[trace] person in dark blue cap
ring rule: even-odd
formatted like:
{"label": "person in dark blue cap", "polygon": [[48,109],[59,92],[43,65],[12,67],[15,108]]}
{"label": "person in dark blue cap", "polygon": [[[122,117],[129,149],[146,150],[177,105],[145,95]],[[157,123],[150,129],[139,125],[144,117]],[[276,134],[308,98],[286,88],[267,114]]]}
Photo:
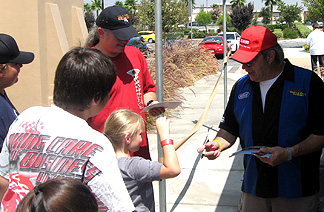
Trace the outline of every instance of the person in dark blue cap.
{"label": "person in dark blue cap", "polygon": [[17,116],[18,112],[6,94],[5,89],[13,85],[18,81],[18,77],[21,67],[25,64],[31,63],[34,59],[34,53],[28,52],[20,51],[16,42],[12,36],[5,34],[0,34],[0,151],[2,148],[3,142],[7,134],[8,130],[10,126]]}
{"label": "person in dark blue cap", "polygon": [[[140,114],[146,123],[145,113],[141,113],[145,106],[158,103],[155,91],[157,88],[149,71],[146,60],[140,51],[135,47],[127,45],[130,38],[140,36],[132,25],[130,16],[127,10],[120,6],[111,6],[104,9],[99,15],[96,20],[96,25],[90,32],[85,45],[86,47],[95,48],[102,52],[112,60],[117,70],[117,79],[110,93],[110,100],[102,111],[97,115],[88,120],[91,127],[99,132],[103,132],[105,121],[112,112],[117,109],[129,109]],[[149,143],[147,137],[146,126],[143,134],[143,138],[140,149],[132,154],[135,156],[139,156],[147,159],[151,159],[149,151]],[[150,116],[157,116],[164,112],[164,108],[154,108],[149,110]]]}

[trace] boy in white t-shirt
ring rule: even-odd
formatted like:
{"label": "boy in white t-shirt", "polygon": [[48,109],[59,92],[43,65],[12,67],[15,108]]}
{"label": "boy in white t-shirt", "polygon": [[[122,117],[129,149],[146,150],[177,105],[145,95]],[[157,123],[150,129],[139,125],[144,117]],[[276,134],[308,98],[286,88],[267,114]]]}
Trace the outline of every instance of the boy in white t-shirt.
{"label": "boy in white t-shirt", "polygon": [[59,63],[56,71],[54,83],[54,104],[50,107],[32,107],[21,113],[11,126],[5,140],[0,157],[0,198],[2,199],[3,211],[15,211],[18,202],[31,190],[38,184],[56,177],[69,177],[78,179],[87,185],[96,196],[100,211],[133,211],[134,207],[127,191],[119,170],[113,147],[105,136],[94,130],[87,124],[86,120],[100,112],[109,100],[109,93],[116,79],[116,70],[109,58],[97,50],[77,47],[65,54]]}

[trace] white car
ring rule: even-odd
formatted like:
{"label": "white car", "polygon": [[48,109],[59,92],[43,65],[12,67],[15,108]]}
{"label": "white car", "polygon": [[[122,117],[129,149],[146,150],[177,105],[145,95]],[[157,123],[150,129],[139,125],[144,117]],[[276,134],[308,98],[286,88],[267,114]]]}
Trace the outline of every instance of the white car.
{"label": "white car", "polygon": [[[240,40],[240,35],[236,32],[226,32],[226,38],[227,42],[231,44],[232,53],[233,52],[234,52],[239,48]],[[222,33],[217,34],[224,37]]]}

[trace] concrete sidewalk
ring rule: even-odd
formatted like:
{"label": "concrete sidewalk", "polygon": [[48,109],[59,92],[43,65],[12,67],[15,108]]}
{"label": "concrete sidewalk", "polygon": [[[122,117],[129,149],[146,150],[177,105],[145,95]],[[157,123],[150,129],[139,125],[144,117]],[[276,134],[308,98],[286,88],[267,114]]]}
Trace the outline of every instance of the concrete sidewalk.
{"label": "concrete sidewalk", "polygon": [[[214,211],[221,212],[236,212],[240,197],[240,188],[243,171],[242,162],[242,157],[230,157],[228,156],[238,148],[238,143],[228,151],[223,152],[217,160],[210,161],[205,158],[201,159],[196,151],[198,147],[203,144],[206,138],[213,139],[215,135],[224,110],[224,88],[223,79],[221,79],[216,96],[211,106],[204,124],[199,131],[177,150],[177,152],[182,170],[181,174],[175,178],[166,180],[166,194],[167,211],[183,211],[190,212],[199,211],[210,212]],[[199,80],[195,85],[181,90],[182,93],[186,100],[183,104],[183,110],[179,111],[172,111],[171,124],[171,136],[176,143],[186,137],[199,119],[204,109],[211,92],[219,75],[212,75],[207,78]],[[149,137],[151,147],[152,159],[157,161],[156,138],[156,134],[150,134]],[[238,77],[244,74],[228,73],[228,96],[232,86]],[[157,206],[156,208],[159,212],[158,199],[158,183],[154,183],[155,195]]]}
{"label": "concrete sidewalk", "polygon": [[[242,156],[228,157],[239,148],[239,142],[236,142],[234,146],[223,152],[218,159],[211,161],[205,158],[201,159],[196,150],[207,139],[213,139],[218,129],[218,125],[222,117],[224,109],[224,79],[222,78],[219,84],[216,96],[211,106],[204,124],[199,131],[177,150],[177,152],[182,170],[181,174],[175,178],[166,180],[166,211],[185,212],[196,212],[200,211],[209,212],[237,212],[241,194],[240,190],[243,174],[243,167]],[[207,103],[207,101],[213,89],[218,78],[219,74],[216,74],[197,81],[195,85],[179,90],[186,99],[182,105],[183,109],[176,111],[174,110],[169,118],[171,119],[171,136],[176,144],[186,137],[199,119]],[[310,55],[301,48],[296,48],[292,49],[284,49],[285,55],[293,64],[310,69]],[[233,73],[227,73],[227,88],[228,98],[232,87],[236,80],[246,73],[240,68]],[[156,134],[152,133],[149,137],[152,160],[157,160],[158,156],[157,149],[157,139]],[[156,211],[160,211],[159,204],[159,186],[158,182],[154,182],[155,197],[156,205]],[[233,72],[229,66],[227,72]]]}

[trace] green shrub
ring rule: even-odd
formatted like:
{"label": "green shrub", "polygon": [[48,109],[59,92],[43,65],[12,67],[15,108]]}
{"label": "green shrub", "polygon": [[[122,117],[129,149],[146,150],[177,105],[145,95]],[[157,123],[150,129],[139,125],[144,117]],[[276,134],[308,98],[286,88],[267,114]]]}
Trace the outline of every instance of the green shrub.
{"label": "green shrub", "polygon": [[202,38],[206,37],[206,33],[202,31],[197,31],[199,32],[193,32],[193,38]]}
{"label": "green shrub", "polygon": [[238,32],[237,28],[236,28],[233,26],[228,26],[227,28],[227,32]]}
{"label": "green shrub", "polygon": [[214,31],[210,31],[205,35],[207,36],[211,36],[219,34],[218,33]]}
{"label": "green shrub", "polygon": [[293,39],[298,38],[298,32],[294,30],[288,29],[290,28],[285,28],[283,31],[283,36],[284,38]]}
{"label": "green shrub", "polygon": [[274,29],[273,33],[276,35],[278,39],[283,38],[283,33],[281,29]]}
{"label": "green shrub", "polygon": [[283,30],[287,28],[288,28],[288,26],[283,24],[269,24],[265,25],[261,25],[269,29],[270,31],[274,31],[275,29],[279,29]]}
{"label": "green shrub", "polygon": [[190,34],[191,33],[191,29],[190,28],[186,28],[185,30],[184,28],[184,34]]}
{"label": "green shrub", "polygon": [[305,51],[308,53],[310,53],[310,46],[306,44],[304,46]]}
{"label": "green shrub", "polygon": [[184,37],[184,33],[182,32],[175,32],[174,35],[174,37]]}
{"label": "green shrub", "polygon": [[297,29],[301,38],[307,38],[307,37],[312,31],[313,30],[309,28],[305,25],[299,22],[294,24],[296,29]]}
{"label": "green shrub", "polygon": [[162,35],[163,39],[165,39],[171,37],[184,37],[185,34],[182,32],[171,32],[167,33],[163,33],[163,37]]}
{"label": "green shrub", "polygon": [[[190,35],[191,33],[191,28],[187,28],[185,29],[184,30],[184,34],[186,35]],[[198,32],[198,29],[193,28],[192,30],[193,34],[194,32]]]}

